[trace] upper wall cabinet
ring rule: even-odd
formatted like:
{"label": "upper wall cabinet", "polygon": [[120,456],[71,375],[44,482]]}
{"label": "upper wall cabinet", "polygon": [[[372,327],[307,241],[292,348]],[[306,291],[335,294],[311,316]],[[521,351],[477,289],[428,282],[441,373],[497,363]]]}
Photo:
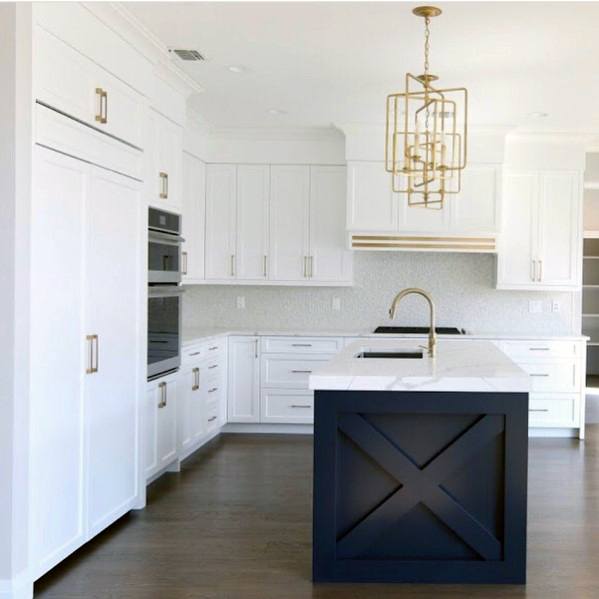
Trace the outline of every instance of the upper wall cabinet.
{"label": "upper wall cabinet", "polygon": [[526,289],[571,290],[579,289],[581,284],[581,256],[582,222],[581,212],[582,198],[580,180],[582,175],[577,171],[528,171],[505,173],[503,185],[503,226],[499,244],[497,285],[498,289]]}
{"label": "upper wall cabinet", "polygon": [[271,167],[271,198],[270,221],[272,258],[271,263],[271,279],[281,281],[289,281],[306,280],[309,276],[309,210],[310,188],[310,170],[308,166],[287,165]]}
{"label": "upper wall cabinet", "polygon": [[38,26],[34,35],[35,52],[34,71],[34,96],[37,101],[76,119],[86,124],[140,148],[144,147],[143,132],[146,104],[142,95],[54,36]]}
{"label": "upper wall cabinet", "polygon": [[204,279],[204,268],[205,264],[204,255],[205,213],[205,188],[206,168],[205,163],[193,155],[186,152],[183,155],[183,199],[182,222],[182,235],[184,239],[182,247],[182,279],[185,284]]}
{"label": "upper wall cabinet", "polygon": [[235,245],[237,193],[236,165],[207,165],[206,172],[206,239],[205,244],[206,280],[220,280],[233,279],[235,275],[235,258],[236,250]]}
{"label": "upper wall cabinet", "polygon": [[[357,249],[404,249],[408,250],[443,249],[454,251],[495,251],[494,238],[498,231],[500,166],[494,164],[484,165],[470,165],[462,173],[461,192],[446,196],[445,205],[439,210],[408,206],[406,196],[392,192],[390,176],[385,170],[382,162],[352,162],[348,164],[347,227],[352,234],[352,246]],[[436,247],[433,240],[418,244],[418,237],[431,235],[438,237],[440,242]],[[475,238],[454,246],[451,236],[463,236]],[[377,245],[383,240],[386,235],[388,243]],[[390,233],[396,234],[389,238]]]}
{"label": "upper wall cabinet", "polygon": [[214,165],[207,166],[206,215],[206,280],[217,282],[242,282],[264,284],[286,284],[340,285],[352,284],[352,257],[345,244],[345,168],[336,166],[270,165]]}
{"label": "upper wall cabinet", "polygon": [[149,110],[149,146],[151,150],[147,176],[149,199],[149,203],[154,206],[169,209],[180,212],[182,203],[182,153],[183,135],[182,128],[154,110]]}

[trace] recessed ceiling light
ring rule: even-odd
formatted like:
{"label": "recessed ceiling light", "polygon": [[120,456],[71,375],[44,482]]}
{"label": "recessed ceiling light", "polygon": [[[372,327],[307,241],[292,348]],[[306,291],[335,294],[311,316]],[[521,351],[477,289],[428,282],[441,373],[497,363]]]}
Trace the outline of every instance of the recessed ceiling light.
{"label": "recessed ceiling light", "polygon": [[230,65],[226,68],[231,72],[236,73],[242,73],[246,71],[246,67],[239,65]]}
{"label": "recessed ceiling light", "polygon": [[274,108],[272,108],[268,110],[268,113],[271,115],[282,115],[287,114],[287,112],[283,110]]}
{"label": "recessed ceiling light", "polygon": [[544,118],[549,116],[548,113],[539,111],[535,112],[531,112],[528,116],[532,118]]}

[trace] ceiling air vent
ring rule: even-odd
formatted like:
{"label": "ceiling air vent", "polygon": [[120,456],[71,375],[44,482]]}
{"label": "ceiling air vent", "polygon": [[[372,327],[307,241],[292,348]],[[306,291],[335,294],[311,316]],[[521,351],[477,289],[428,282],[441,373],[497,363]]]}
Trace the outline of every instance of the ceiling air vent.
{"label": "ceiling air vent", "polygon": [[171,49],[168,51],[175,53],[181,60],[188,61],[204,61],[205,59],[197,50],[179,49]]}

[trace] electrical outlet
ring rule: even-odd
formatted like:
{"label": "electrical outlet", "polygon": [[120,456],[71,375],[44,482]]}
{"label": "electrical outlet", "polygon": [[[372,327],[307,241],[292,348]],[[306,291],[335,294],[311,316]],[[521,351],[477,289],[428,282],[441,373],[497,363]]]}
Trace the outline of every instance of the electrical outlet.
{"label": "electrical outlet", "polygon": [[333,297],[332,300],[332,310],[335,311],[340,311],[341,307],[341,302],[339,297]]}
{"label": "electrical outlet", "polygon": [[559,313],[561,310],[561,305],[559,301],[555,300],[553,300],[551,304],[551,311],[554,313]]}
{"label": "electrical outlet", "polygon": [[243,296],[237,296],[236,301],[237,310],[238,309],[245,309],[246,307],[245,297]]}
{"label": "electrical outlet", "polygon": [[529,313],[542,313],[542,302],[538,300],[530,300],[529,303]]}

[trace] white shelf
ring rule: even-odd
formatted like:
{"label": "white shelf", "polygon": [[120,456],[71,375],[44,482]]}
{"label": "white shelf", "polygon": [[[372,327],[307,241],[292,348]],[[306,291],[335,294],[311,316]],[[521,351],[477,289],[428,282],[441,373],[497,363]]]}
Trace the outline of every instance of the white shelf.
{"label": "white shelf", "polygon": [[583,259],[592,259],[596,260],[599,259],[599,256],[583,256]]}
{"label": "white shelf", "polygon": [[583,185],[584,189],[591,190],[599,190],[599,181],[584,181]]}
{"label": "white shelf", "polygon": [[583,284],[583,289],[599,289],[599,284],[586,284],[588,285]]}
{"label": "white shelf", "polygon": [[599,318],[599,313],[583,313],[582,316],[584,318]]}
{"label": "white shelf", "polygon": [[583,237],[586,239],[599,239],[599,230],[585,230],[583,233]]}

